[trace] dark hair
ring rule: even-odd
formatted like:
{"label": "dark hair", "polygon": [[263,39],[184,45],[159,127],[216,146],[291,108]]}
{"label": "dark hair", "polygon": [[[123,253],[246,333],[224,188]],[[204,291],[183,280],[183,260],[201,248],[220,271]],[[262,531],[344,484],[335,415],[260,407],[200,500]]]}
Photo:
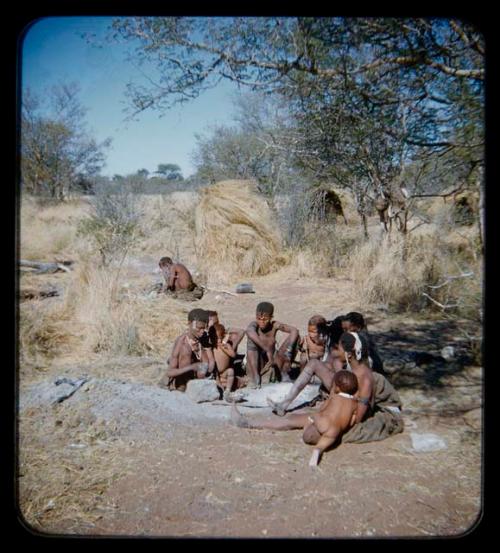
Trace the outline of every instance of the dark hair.
{"label": "dark hair", "polygon": [[308,326],[313,325],[315,326],[322,325],[326,324],[326,320],[323,316],[319,315],[315,315],[311,317],[308,322]]}
{"label": "dark hair", "polygon": [[169,257],[162,257],[159,262],[159,266],[161,267],[161,266],[169,264],[173,264],[173,262],[171,258]]}
{"label": "dark hair", "polygon": [[188,313],[188,322],[197,321],[203,322],[208,324],[208,312],[200,308],[195,308]]}
{"label": "dark hair", "polygon": [[[354,334],[350,332],[344,332],[340,337],[340,342],[344,350],[349,353],[354,353],[356,340]],[[362,334],[358,333],[358,336],[361,343],[361,359],[368,357],[368,345],[366,339]]]}
{"label": "dark hair", "polygon": [[343,316],[339,316],[331,321],[327,321],[324,323],[318,323],[318,331],[322,334],[328,336],[328,343],[330,347],[338,344],[340,337],[343,332],[342,326]]}
{"label": "dark hair", "polygon": [[256,311],[257,315],[258,313],[267,314],[272,316],[274,312],[274,305],[268,302],[262,302],[257,305]]}
{"label": "dark hair", "polygon": [[344,316],[344,319],[357,326],[362,330],[365,326],[365,322],[364,318],[362,314],[357,312],[350,312]]}
{"label": "dark hair", "polygon": [[214,329],[217,337],[220,334],[224,334],[225,332],[225,326],[219,323],[215,323],[213,326]]}
{"label": "dark hair", "polygon": [[216,311],[211,310],[207,310],[208,315],[209,317],[218,316],[218,312]]}
{"label": "dark hair", "polygon": [[343,392],[348,394],[353,395],[358,391],[358,381],[356,376],[353,372],[346,370],[340,370],[335,373],[334,378],[334,382],[337,387]]}

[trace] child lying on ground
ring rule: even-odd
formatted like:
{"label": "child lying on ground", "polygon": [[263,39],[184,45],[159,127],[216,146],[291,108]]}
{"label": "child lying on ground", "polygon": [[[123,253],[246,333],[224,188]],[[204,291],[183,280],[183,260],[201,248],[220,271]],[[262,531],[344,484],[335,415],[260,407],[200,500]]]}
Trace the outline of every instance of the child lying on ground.
{"label": "child lying on ground", "polygon": [[308,466],[316,466],[319,462],[321,454],[328,448],[337,442],[344,432],[351,428],[355,422],[358,403],[354,396],[358,390],[358,384],[356,376],[352,371],[342,370],[335,373],[332,392],[318,412],[289,414],[284,417],[273,416],[269,418],[249,418],[241,415],[233,403],[231,419],[236,426],[246,428],[282,430],[303,429],[303,441],[307,444],[315,446]]}

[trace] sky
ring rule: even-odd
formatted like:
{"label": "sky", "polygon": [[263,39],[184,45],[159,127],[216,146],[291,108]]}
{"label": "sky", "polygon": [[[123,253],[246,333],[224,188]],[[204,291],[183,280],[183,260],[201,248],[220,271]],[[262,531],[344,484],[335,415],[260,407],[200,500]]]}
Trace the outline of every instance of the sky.
{"label": "sky", "polygon": [[126,61],[124,46],[108,43],[104,49],[88,42],[83,33],[94,33],[99,38],[103,38],[112,17],[76,17],[52,17],[36,20],[26,31],[21,49],[22,89],[30,88],[35,94],[44,95],[54,84],[76,82],[80,85],[81,92],[78,97],[82,105],[88,110],[85,119],[89,133],[99,142],[112,137],[112,145],[107,151],[107,162],[100,174],[110,176],[115,174],[126,175],[144,168],[153,173],[161,163],[173,163],[179,166],[185,178],[196,172],[189,156],[195,148],[195,134],[207,132],[209,125],[230,124],[233,111],[231,99],[237,90],[233,84],[223,81],[215,88],[202,93],[200,97],[182,106],[172,108],[162,115],[156,111],[150,111],[140,114],[137,121],[125,121],[126,98],[124,94],[126,83],[140,77],[139,70]]}

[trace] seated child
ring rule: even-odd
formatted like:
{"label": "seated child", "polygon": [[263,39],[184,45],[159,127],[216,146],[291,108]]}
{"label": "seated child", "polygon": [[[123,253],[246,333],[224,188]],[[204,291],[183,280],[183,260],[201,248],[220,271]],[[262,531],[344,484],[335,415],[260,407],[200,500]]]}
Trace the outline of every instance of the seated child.
{"label": "seated child", "polygon": [[315,315],[308,320],[307,334],[299,340],[298,350],[300,351],[300,369],[302,370],[309,361],[311,359],[319,359],[325,362],[328,351],[326,347],[326,336],[318,331],[318,325],[326,325],[326,319],[320,315]]}
{"label": "seated child", "polygon": [[317,467],[321,454],[328,448],[337,442],[342,435],[355,424],[358,402],[354,396],[358,390],[358,384],[356,376],[352,371],[342,370],[335,373],[333,383],[332,392],[327,400],[323,404],[318,412],[295,414],[289,414],[284,417],[273,416],[269,418],[253,417],[245,417],[240,414],[235,405],[232,406],[231,420],[237,427],[281,430],[304,429],[303,436],[303,441],[307,444],[315,446],[308,466]]}
{"label": "seated child", "polygon": [[213,325],[216,335],[217,343],[213,351],[216,367],[216,381],[223,391],[223,397],[227,402],[233,398],[231,393],[234,389],[243,388],[246,384],[246,379],[235,375],[235,371],[233,365],[236,354],[230,337],[226,332],[225,327],[218,322]]}
{"label": "seated child", "polygon": [[159,262],[159,266],[165,279],[164,291],[172,291],[185,290],[192,291],[196,286],[188,269],[182,263],[174,263],[170,257],[162,257]]}
{"label": "seated child", "polygon": [[167,369],[159,384],[162,387],[166,387],[172,390],[185,391],[188,381],[197,378],[205,378],[208,374],[212,373],[215,366],[215,360],[211,348],[203,347],[200,341],[206,331],[208,323],[208,316],[206,311],[202,309],[192,309],[188,315],[188,326],[186,331],[175,340],[171,355],[167,362]]}
{"label": "seated child", "polygon": [[[214,325],[218,323],[222,324],[219,319],[217,311],[208,310],[208,330],[206,338],[212,347],[216,347],[217,343],[217,337],[215,332]],[[228,340],[230,340],[235,351],[237,353],[238,346],[245,335],[245,330],[238,328],[227,328],[226,331],[228,335]]]}
{"label": "seated child", "polygon": [[[261,375],[273,366],[277,368],[282,381],[290,381],[289,372],[291,368],[291,363],[298,338],[298,328],[273,320],[274,306],[268,302],[261,302],[256,309],[256,320],[250,323],[246,329],[247,341],[247,373],[250,378],[252,387],[261,387]],[[276,334],[278,330],[290,334],[276,353]]]}

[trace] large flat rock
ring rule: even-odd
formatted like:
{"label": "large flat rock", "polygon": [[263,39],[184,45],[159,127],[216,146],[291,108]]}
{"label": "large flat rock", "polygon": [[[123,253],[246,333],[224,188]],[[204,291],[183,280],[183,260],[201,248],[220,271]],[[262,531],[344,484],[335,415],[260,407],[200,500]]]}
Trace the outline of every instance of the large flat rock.
{"label": "large flat rock", "polygon": [[[284,399],[292,387],[294,383],[274,383],[265,385],[259,389],[251,389],[245,388],[241,390],[243,392],[245,400],[241,405],[247,407],[268,407],[267,397],[274,401],[280,401]],[[291,404],[288,409],[293,409],[313,399],[318,395],[319,389],[319,385],[314,385],[308,384]]]}

